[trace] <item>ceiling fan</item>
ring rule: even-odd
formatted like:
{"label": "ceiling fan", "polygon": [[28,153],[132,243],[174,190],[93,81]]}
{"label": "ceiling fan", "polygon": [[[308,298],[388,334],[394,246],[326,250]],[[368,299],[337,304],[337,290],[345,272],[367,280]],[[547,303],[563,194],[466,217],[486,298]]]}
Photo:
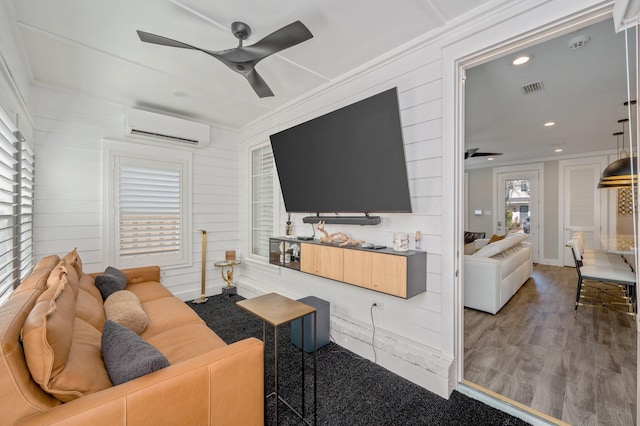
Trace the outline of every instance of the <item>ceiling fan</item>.
{"label": "ceiling fan", "polygon": [[464,158],[465,160],[471,157],[480,157],[493,156],[497,156],[502,155],[502,153],[482,152],[478,152],[480,148],[476,148],[472,149],[468,149],[466,150]]}
{"label": "ceiling fan", "polygon": [[138,30],[137,33],[141,41],[165,46],[189,49],[200,51],[217,59],[236,72],[244,76],[260,98],[273,96],[273,93],[267,84],[255,69],[255,65],[264,58],[314,37],[305,25],[299,21],[296,21],[266,36],[252,45],[243,47],[243,41],[247,39],[251,32],[250,26],[242,22],[232,22],[231,29],[232,33],[239,41],[238,47],[219,51],[212,51],[196,47],[165,37]]}

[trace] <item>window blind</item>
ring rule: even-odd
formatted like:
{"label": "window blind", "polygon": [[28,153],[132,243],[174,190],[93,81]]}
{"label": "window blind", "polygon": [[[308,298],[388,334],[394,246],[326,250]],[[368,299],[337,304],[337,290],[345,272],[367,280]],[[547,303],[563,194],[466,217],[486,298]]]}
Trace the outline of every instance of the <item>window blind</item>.
{"label": "window blind", "polygon": [[118,211],[119,217],[119,256],[126,257],[145,255],[179,253],[182,249],[182,212],[181,184],[182,174],[180,169],[142,167],[120,162],[119,169]]}
{"label": "window blind", "polygon": [[269,239],[273,234],[274,206],[274,163],[272,151],[270,145],[266,145],[252,151],[252,190],[251,221],[252,225],[251,250],[252,254],[263,257],[268,257],[269,249]]}
{"label": "window blind", "polygon": [[0,107],[0,305],[6,300],[22,278],[26,277],[33,267],[32,225],[33,219],[33,189],[34,153],[26,142],[20,137],[15,125],[10,121],[8,114]]}
{"label": "window blind", "polygon": [[35,156],[33,151],[25,141],[22,141],[19,153],[20,166],[19,205],[18,217],[20,217],[18,243],[18,252],[20,269],[19,274],[19,280],[22,281],[30,273],[34,266],[33,247],[33,205],[34,183]]}

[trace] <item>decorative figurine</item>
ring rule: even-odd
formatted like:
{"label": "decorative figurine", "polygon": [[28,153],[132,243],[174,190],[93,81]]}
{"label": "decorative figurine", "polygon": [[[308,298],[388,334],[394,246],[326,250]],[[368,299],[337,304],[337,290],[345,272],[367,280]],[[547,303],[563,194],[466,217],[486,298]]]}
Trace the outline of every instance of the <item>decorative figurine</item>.
{"label": "decorative figurine", "polygon": [[235,286],[232,285],[234,269],[234,266],[241,264],[240,260],[234,260],[228,260],[215,262],[214,266],[221,268],[221,273],[222,279],[228,284],[222,290],[222,294],[226,294],[228,296],[237,294],[237,290]]}
{"label": "decorative figurine", "polygon": [[320,242],[331,243],[340,242],[339,246],[358,245],[364,243],[364,240],[354,240],[350,237],[342,232],[338,232],[330,234],[324,229],[325,223],[324,221],[319,221],[316,226],[316,229],[324,235],[320,237]]}

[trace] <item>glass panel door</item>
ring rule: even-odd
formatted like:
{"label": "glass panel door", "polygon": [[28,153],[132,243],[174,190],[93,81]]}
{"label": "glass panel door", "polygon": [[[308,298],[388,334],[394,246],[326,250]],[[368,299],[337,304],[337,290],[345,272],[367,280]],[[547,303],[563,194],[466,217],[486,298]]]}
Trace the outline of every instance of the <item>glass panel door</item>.
{"label": "glass panel door", "polygon": [[531,197],[530,192],[531,184],[530,179],[508,179],[504,181],[504,211],[505,235],[511,233],[530,233],[530,211]]}
{"label": "glass panel door", "polygon": [[496,196],[495,203],[496,208],[494,234],[499,235],[506,235],[514,233],[526,234],[528,240],[533,246],[533,263],[539,262],[539,251],[540,235],[538,231],[543,223],[540,213],[539,195],[540,164],[533,164],[529,170],[521,170],[515,171],[510,167],[498,168],[494,169],[495,177],[495,192]]}

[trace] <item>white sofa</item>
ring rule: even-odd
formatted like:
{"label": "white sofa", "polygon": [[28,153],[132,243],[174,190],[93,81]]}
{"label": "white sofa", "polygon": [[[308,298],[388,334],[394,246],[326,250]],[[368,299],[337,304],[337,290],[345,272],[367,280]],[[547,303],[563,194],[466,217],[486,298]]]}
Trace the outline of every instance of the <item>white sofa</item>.
{"label": "white sofa", "polygon": [[497,313],[529,278],[533,270],[533,255],[532,244],[526,240],[528,236],[524,234],[509,234],[506,238],[489,244],[489,239],[479,239],[474,241],[475,247],[466,247],[465,253],[473,252],[473,254],[465,254],[464,263],[464,306],[493,314]]}

